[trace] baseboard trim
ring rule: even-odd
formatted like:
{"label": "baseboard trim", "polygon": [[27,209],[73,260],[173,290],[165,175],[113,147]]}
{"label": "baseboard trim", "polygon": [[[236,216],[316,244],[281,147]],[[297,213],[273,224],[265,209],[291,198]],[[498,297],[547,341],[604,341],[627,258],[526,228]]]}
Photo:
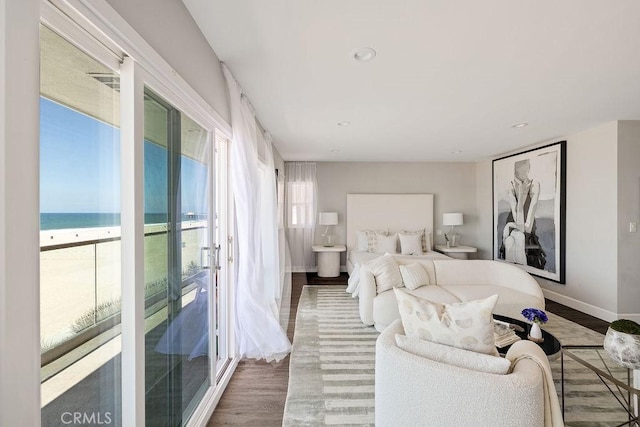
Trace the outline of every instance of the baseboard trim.
{"label": "baseboard trim", "polygon": [[[310,267],[306,268],[300,267],[295,267],[297,268],[292,268],[291,272],[294,273],[317,273],[317,267]],[[341,265],[340,268],[340,272],[348,272],[347,268],[345,265]]]}
{"label": "baseboard trim", "polygon": [[[543,288],[542,290],[545,297],[551,300],[582,312],[606,321],[611,322],[620,318],[632,318],[630,317],[622,317],[616,313],[595,306],[565,295]],[[634,315],[623,315],[626,316],[632,316],[640,319],[640,314],[636,314]]]}
{"label": "baseboard trim", "polygon": [[623,319],[627,319],[632,320],[638,323],[640,323],[640,314],[620,314],[619,313],[618,318]]}

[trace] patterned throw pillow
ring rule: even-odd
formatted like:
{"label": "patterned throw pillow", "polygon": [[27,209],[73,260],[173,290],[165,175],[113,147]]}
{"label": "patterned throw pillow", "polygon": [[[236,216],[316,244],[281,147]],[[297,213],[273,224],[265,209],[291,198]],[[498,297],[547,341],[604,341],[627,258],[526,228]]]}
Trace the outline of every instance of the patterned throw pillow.
{"label": "patterned throw pillow", "polygon": [[366,250],[371,253],[376,253],[377,251],[377,237],[378,235],[387,236],[389,232],[385,231],[381,231],[365,230],[362,232],[366,234],[367,242],[367,246]]}
{"label": "patterned throw pillow", "polygon": [[430,285],[431,283],[429,275],[424,267],[419,263],[412,263],[407,265],[400,265],[399,267],[403,282],[405,287],[411,290],[414,290],[421,286]]}
{"label": "patterned throw pillow", "polygon": [[400,272],[398,264],[393,256],[389,254],[385,254],[366,263],[365,266],[375,276],[377,293],[381,293],[390,289],[403,286],[402,278]]}
{"label": "patterned throw pillow", "polygon": [[497,294],[484,299],[471,301],[463,303],[445,304],[438,303],[414,296],[402,290],[394,289],[403,325],[406,335],[450,346],[492,355],[498,355],[495,343],[492,313],[498,299]]}

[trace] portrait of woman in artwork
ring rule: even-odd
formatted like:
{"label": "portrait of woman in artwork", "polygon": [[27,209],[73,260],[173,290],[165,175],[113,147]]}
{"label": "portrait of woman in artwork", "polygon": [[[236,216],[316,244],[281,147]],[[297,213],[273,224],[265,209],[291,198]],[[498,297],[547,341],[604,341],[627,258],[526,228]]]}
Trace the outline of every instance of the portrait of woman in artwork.
{"label": "portrait of woman in artwork", "polygon": [[565,258],[566,180],[566,140],[554,143],[498,158],[492,161],[493,213],[493,259],[516,265],[532,274],[561,283],[565,283],[565,273],[564,262]]}
{"label": "portrait of woman in artwork", "polygon": [[514,177],[511,181],[511,187],[508,194],[509,202],[511,210],[508,214],[503,232],[503,237],[499,252],[499,258],[518,264],[526,265],[543,270],[546,263],[546,255],[540,244],[536,231],[536,224],[535,215],[540,194],[540,182],[529,177],[530,162],[527,158],[514,163]]}

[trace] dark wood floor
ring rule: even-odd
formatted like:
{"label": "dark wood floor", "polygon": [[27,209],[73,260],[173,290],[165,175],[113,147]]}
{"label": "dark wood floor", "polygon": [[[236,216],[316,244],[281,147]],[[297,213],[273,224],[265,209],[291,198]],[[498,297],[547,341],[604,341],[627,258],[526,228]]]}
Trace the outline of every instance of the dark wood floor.
{"label": "dark wood floor", "polygon": [[[215,411],[207,426],[281,426],[288,385],[289,369],[289,356],[277,363],[267,363],[263,361],[244,360],[240,362]],[[293,273],[292,287],[291,312],[287,332],[289,339],[293,341],[293,336],[298,303],[302,288],[306,284],[316,285],[327,284],[346,285],[347,277],[344,273],[339,277],[331,279],[321,278],[314,274]],[[546,309],[551,312],[581,325],[601,333],[606,333],[609,323],[552,301],[546,299]]]}

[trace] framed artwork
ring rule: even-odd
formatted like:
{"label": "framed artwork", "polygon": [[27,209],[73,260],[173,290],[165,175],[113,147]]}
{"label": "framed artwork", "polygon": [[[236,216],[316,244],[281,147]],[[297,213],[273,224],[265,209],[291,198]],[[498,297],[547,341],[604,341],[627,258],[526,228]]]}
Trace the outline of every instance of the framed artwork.
{"label": "framed artwork", "polygon": [[563,284],[565,283],[565,246],[566,156],[566,140],[493,160],[493,259],[514,264],[534,275]]}

